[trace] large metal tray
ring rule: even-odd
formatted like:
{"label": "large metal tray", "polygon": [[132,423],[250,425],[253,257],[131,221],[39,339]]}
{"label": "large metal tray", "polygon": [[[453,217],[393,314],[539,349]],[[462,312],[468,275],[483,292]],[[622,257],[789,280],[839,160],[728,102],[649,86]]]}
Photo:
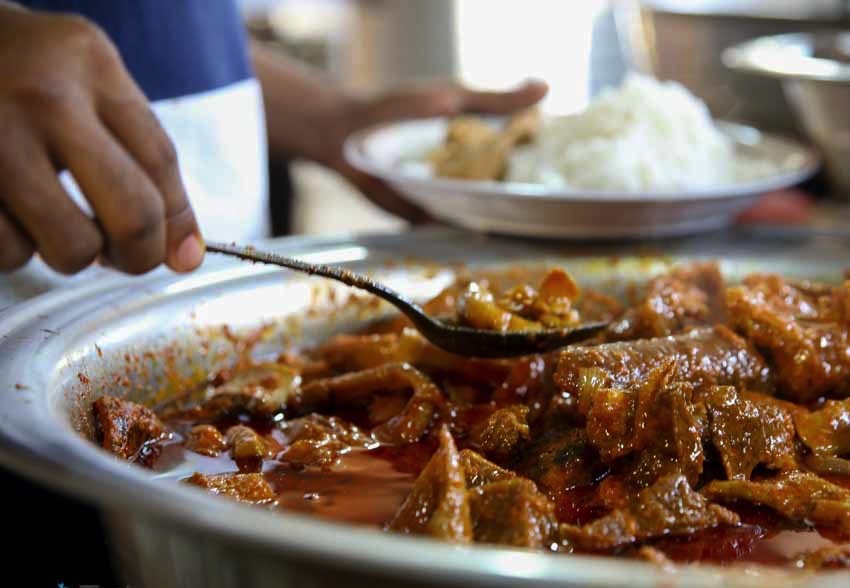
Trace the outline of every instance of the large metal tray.
{"label": "large metal tray", "polygon": [[[314,340],[386,312],[386,308],[369,304],[340,304],[349,294],[327,283],[266,267],[212,260],[203,271],[187,276],[159,275],[141,279],[110,277],[80,288],[52,293],[0,312],[0,461],[23,474],[98,505],[106,521],[114,554],[132,586],[161,588],[195,586],[258,588],[289,586],[369,586],[394,584],[408,586],[765,586],[847,586],[848,574],[811,575],[757,568],[683,566],[673,572],[639,562],[602,558],[550,555],[486,547],[460,547],[330,523],[288,513],[273,514],[210,496],[114,459],[89,442],[88,401],[105,392],[125,392],[138,400],[165,393],[176,372],[189,379],[231,360],[240,340],[231,333],[267,326],[259,354],[287,343]],[[399,289],[416,297],[430,296],[451,279],[453,263],[481,266],[520,264],[564,264],[583,281],[617,287],[684,258],[719,258],[731,279],[754,270],[830,280],[839,280],[848,262],[848,237],[779,232],[769,237],[737,231],[695,239],[627,246],[536,243],[483,237],[442,229],[430,229],[401,235],[354,238],[297,238],[270,243],[271,248],[285,254],[373,271]],[[146,352],[167,349],[167,358]]]}

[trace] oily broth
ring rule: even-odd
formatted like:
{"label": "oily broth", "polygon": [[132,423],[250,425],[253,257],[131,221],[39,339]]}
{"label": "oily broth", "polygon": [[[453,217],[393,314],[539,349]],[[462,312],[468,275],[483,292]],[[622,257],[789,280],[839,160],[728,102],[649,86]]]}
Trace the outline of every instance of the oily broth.
{"label": "oily broth", "polygon": [[[277,460],[265,460],[261,472],[278,496],[271,507],[258,507],[304,514],[330,521],[381,529],[388,523],[409,494],[419,474],[435,449],[434,443],[428,440],[401,447],[379,447],[375,449],[354,449],[342,455],[338,463],[329,468],[309,467],[298,468]],[[823,548],[840,545],[812,529],[790,527],[768,510],[742,505],[734,507],[744,521],[740,527],[715,528],[685,537],[663,539],[649,544],[677,563],[701,562],[722,564],[749,563],[786,567],[795,563],[801,554]],[[245,464],[236,463],[226,452],[214,457],[207,457],[187,450],[181,446],[181,427],[177,425],[174,439],[164,447],[153,465],[158,477],[177,482],[197,471],[207,475],[245,471]],[[590,496],[579,488],[565,496],[575,502],[566,522],[574,522],[592,508],[580,502]],[[275,430],[273,421],[261,422],[249,421],[250,426],[272,437],[281,432]],[[832,476],[830,481],[850,488],[850,477]],[[223,431],[233,423],[218,426]]]}

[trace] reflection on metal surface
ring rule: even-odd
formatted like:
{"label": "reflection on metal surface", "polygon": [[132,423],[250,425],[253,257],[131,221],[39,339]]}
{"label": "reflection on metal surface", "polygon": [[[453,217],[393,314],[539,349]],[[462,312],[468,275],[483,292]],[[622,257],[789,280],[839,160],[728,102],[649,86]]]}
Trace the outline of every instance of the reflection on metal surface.
{"label": "reflection on metal surface", "polygon": [[[223,263],[215,261],[211,264],[216,267],[225,266],[212,273],[207,272],[193,274],[166,287],[164,294],[173,295],[204,287],[217,282],[230,280],[253,275],[261,275],[275,273],[281,273],[285,271],[280,268],[259,264],[249,266],[230,261]],[[343,263],[361,261],[367,257],[368,251],[362,247],[342,247],[305,255],[299,258],[311,263]]]}
{"label": "reflection on metal surface", "polygon": [[850,99],[850,57],[847,50],[850,32],[822,32],[820,33],[779,35],[759,38],[736,46],[724,52],[723,59],[729,67],[751,77],[772,80],[778,79],[799,120],[809,137],[822,151],[828,172],[837,196],[845,200],[850,199],[850,172],[846,163],[850,157],[850,110],[846,107]]}
{"label": "reflection on metal surface", "polygon": [[[235,329],[246,328],[257,323],[257,318],[269,320],[276,315],[271,310],[277,307],[284,313],[287,309],[308,307],[316,291],[313,285],[306,280],[293,280],[284,286],[273,288],[261,288],[245,289],[235,292],[222,294],[201,302],[193,310],[193,322],[201,326],[210,326],[221,324],[221,316],[228,316],[228,323]],[[263,313],[258,316],[258,309],[264,309]]]}
{"label": "reflection on metal surface", "polygon": [[345,247],[298,256],[298,258],[306,262],[320,264],[331,264],[351,262],[364,260],[368,255],[368,250],[363,247]]}
{"label": "reflection on metal surface", "polygon": [[729,0],[709,2],[658,0],[619,0],[616,5],[619,12],[618,28],[624,43],[633,57],[634,65],[661,78],[679,81],[706,102],[715,116],[748,123],[767,131],[804,136],[802,126],[798,124],[778,82],[745,75],[728,70],[721,62],[721,53],[729,47],[760,36],[818,30],[846,26],[845,3],[832,0],[807,1],[803,0],[767,0],[740,2]]}
{"label": "reflection on metal surface", "polygon": [[534,557],[534,554],[518,553],[512,553],[510,555],[496,559],[490,562],[490,568],[495,572],[500,575],[511,577],[531,579],[538,577],[545,571],[546,566],[546,562],[540,558]]}

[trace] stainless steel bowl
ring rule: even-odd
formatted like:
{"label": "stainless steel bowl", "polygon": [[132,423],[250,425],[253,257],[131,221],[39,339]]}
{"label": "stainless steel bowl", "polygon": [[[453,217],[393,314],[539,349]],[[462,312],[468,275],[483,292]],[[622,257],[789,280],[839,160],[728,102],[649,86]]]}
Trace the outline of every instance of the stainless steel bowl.
{"label": "stainless steel bowl", "polygon": [[784,91],[809,137],[822,150],[827,170],[837,189],[837,195],[843,199],[850,199],[850,32],[821,32],[782,35],[758,38],[728,49],[723,56],[724,63],[735,71],[781,82]]}
{"label": "stainless steel bowl", "polygon": [[[329,523],[289,513],[271,513],[218,498],[118,460],[91,443],[90,400],[103,393],[123,393],[142,401],[163,388],[176,371],[190,378],[199,369],[215,369],[233,360],[233,338],[216,336],[222,324],[238,332],[265,325],[267,336],[259,352],[279,349],[286,336],[311,341],[385,311],[348,303],[335,311],[331,322],[306,311],[317,306],[331,308],[343,299],[337,287],[269,268],[215,261],[203,271],[190,276],[155,276],[141,279],[109,278],[74,290],[55,292],[0,312],[0,461],[22,474],[87,500],[101,508],[118,565],[133,587],[168,588],[184,587],[245,588],[402,585],[407,586],[690,586],[847,586],[848,574],[805,575],[774,570],[686,566],[673,573],[642,562],[542,554],[488,547],[455,547],[436,542]],[[401,291],[418,298],[432,294],[452,278],[450,270],[434,270],[460,260],[479,265],[523,263],[563,263],[591,283],[640,278],[663,267],[665,262],[631,257],[620,247],[544,245],[490,239],[437,228],[403,235],[348,239],[291,239],[272,245],[279,253],[373,270]],[[720,257],[732,277],[761,268],[803,277],[837,279],[846,264],[850,241],[847,237],[815,237],[802,233],[768,241],[739,233],[724,233],[710,237],[664,244],[665,260],[692,257]],[[412,257],[432,262],[396,263]],[[145,353],[168,348],[156,357]]]}
{"label": "stainless steel bowl", "polygon": [[680,82],[705,101],[716,117],[745,122],[765,131],[804,136],[804,130],[795,117],[776,80],[751,76],[727,69],[720,60],[724,49],[757,37],[849,25],[846,2],[834,0],[749,0],[745,2],[738,0],[620,0],[618,4],[618,28],[624,45],[630,53],[632,65],[658,77]]}

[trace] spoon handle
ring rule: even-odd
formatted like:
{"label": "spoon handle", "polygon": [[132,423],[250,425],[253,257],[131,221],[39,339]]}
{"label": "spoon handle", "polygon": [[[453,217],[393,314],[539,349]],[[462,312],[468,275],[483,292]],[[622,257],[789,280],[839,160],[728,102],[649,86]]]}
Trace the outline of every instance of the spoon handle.
{"label": "spoon handle", "polygon": [[338,281],[352,287],[364,290],[392,304],[407,316],[419,319],[423,313],[422,309],[391,288],[376,282],[364,275],[353,272],[343,268],[319,264],[313,264],[296,259],[233,244],[207,241],[206,246],[207,251],[218,253],[254,262],[279,266],[316,276],[320,276]]}

